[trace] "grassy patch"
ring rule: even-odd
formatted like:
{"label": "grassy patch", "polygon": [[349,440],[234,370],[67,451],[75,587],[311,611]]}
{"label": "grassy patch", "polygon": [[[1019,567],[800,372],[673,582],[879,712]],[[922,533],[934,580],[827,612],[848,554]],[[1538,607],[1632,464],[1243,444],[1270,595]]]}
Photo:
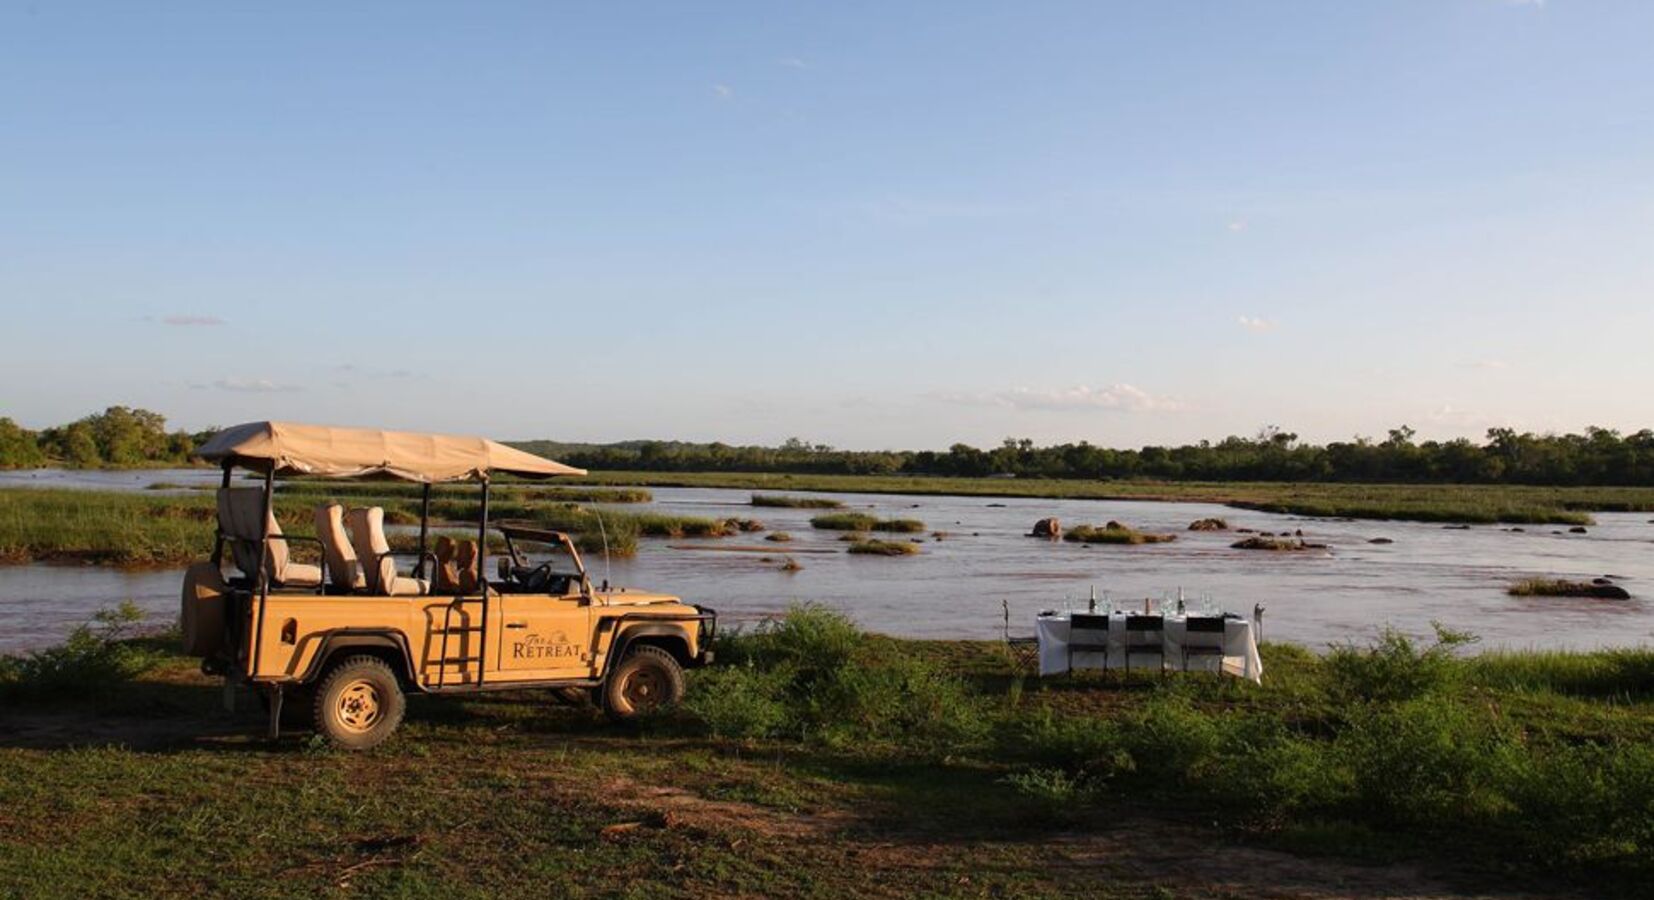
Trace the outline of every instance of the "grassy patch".
{"label": "grassy patch", "polygon": [[[214,495],[207,491],[160,496],[138,492],[72,490],[0,489],[0,562],[71,561],[133,566],[178,564],[204,558],[211,550],[216,516]],[[762,526],[753,520],[728,520],[603,508],[560,501],[513,498],[490,502],[490,521],[518,520],[574,534],[583,550],[599,550],[606,530],[610,551],[618,556],[636,553],[639,538],[721,537]],[[328,499],[341,499],[356,505],[371,503],[385,507],[387,521],[396,524],[417,524],[420,503],[417,499],[378,496],[353,498],[327,493],[296,491],[290,486],[277,487],[275,510],[286,534],[314,534],[313,508]],[[433,520],[471,523],[480,514],[480,504],[476,498],[442,497],[431,500]],[[297,559],[312,560],[316,552],[313,544],[295,543],[292,548]],[[382,487],[341,483],[326,487]]]}
{"label": "grassy patch", "polygon": [[851,554],[863,555],[898,556],[917,555],[920,551],[919,546],[909,541],[887,541],[875,539],[853,541],[847,551]]}
{"label": "grassy patch", "polygon": [[1577,581],[1549,578],[1532,578],[1516,582],[1509,586],[1507,593],[1514,596],[1576,597],[1607,599],[1629,599],[1630,595],[1625,589],[1605,580],[1593,581]]}
{"label": "grassy patch", "polygon": [[609,470],[580,479],[588,483],[863,493],[1218,503],[1273,512],[1311,516],[1465,523],[1549,523],[1573,525],[1590,524],[1592,511],[1654,511],[1654,487],[1559,487],[1516,485],[1476,485],[1098,480],[1029,478],[1007,479],[916,476],[875,476],[721,472],[683,473]]}
{"label": "grassy patch", "polygon": [[[148,641],[105,640],[150,656],[124,675],[95,674],[97,697],[62,693],[52,706],[0,704],[0,804],[8,835],[0,845],[0,882],[22,896],[201,895],[469,897],[515,894],[677,896],[1278,896],[1283,865],[1335,896],[1348,890],[1334,856],[1447,870],[1454,888],[1475,894],[1589,883],[1592,896],[1638,896],[1654,869],[1654,650],[1460,656],[1464,634],[1417,642],[1389,634],[1318,657],[1296,646],[1264,645],[1265,685],[1198,677],[1021,679],[995,642],[900,641],[867,634],[829,610],[804,608],[749,630],[725,629],[715,641],[720,665],[691,671],[686,704],[635,729],[612,729],[592,710],[554,706],[530,692],[415,699],[403,732],[373,752],[356,755],[311,748],[303,735],[273,745],[251,738],[260,718],[221,719],[216,684]],[[1249,842],[1312,856],[1275,856],[1254,876],[1245,864],[1202,870],[1203,852],[1185,854],[1167,889],[1166,847],[1214,847],[1244,855]]]}
{"label": "grassy patch", "polygon": [[1078,525],[1069,529],[1063,534],[1063,540],[1080,543],[1135,545],[1170,542],[1176,540],[1176,535],[1142,532],[1116,522],[1110,522],[1103,526]]}
{"label": "grassy patch", "polygon": [[752,494],[751,505],[757,507],[824,509],[838,509],[844,506],[843,502],[835,499],[814,497],[800,497],[780,495]]}
{"label": "grassy patch", "polygon": [[842,512],[815,516],[811,520],[812,527],[819,529],[855,532],[878,531],[897,533],[919,533],[924,531],[926,527],[922,521],[905,518],[881,519],[870,514],[858,512]]}
{"label": "grassy patch", "polygon": [[1280,537],[1265,535],[1253,535],[1231,544],[1231,549],[1254,550],[1277,552],[1290,552],[1325,549],[1325,545],[1307,542],[1300,538],[1292,537]]}

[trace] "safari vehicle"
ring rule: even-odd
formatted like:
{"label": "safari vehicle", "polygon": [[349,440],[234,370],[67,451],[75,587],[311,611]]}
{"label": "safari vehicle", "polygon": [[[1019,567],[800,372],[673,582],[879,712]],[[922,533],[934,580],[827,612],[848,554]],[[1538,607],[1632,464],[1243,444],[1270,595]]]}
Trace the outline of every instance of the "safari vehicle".
{"label": "safari vehicle", "polygon": [[[362,750],[384,741],[402,721],[407,693],[442,694],[547,688],[565,699],[590,697],[619,721],[682,698],[685,667],[709,664],[716,613],[667,595],[593,585],[575,545],[566,534],[519,524],[489,522],[490,475],[498,472],[534,479],[586,473],[485,439],[257,421],[226,429],[202,446],[198,455],[223,467],[212,558],[187,570],[181,604],[185,652],[201,657],[203,672],[225,677],[227,701],[243,683],[259,691],[268,704],[270,737],[279,736],[284,706],[308,704],[317,731],[339,747]],[[387,478],[422,483],[417,550],[394,552],[387,541],[380,507],[346,510],[331,501],[316,509],[316,535],[284,534],[273,512],[278,474],[330,478]],[[431,547],[431,484],[468,480],[480,486],[474,540],[441,534]],[[294,548],[302,544],[319,545],[319,566],[295,561]],[[491,533],[505,541],[493,578],[487,575]],[[257,487],[232,486],[233,471],[245,469],[262,479]],[[395,558],[416,557],[411,574],[400,573]]]}

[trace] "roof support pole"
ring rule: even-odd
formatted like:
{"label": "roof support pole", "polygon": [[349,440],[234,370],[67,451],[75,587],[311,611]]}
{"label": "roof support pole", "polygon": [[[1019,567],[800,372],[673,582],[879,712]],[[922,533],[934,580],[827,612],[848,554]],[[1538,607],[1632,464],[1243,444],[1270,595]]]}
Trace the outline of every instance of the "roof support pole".
{"label": "roof support pole", "polygon": [[263,507],[264,514],[260,525],[260,539],[257,570],[253,582],[258,592],[258,605],[256,618],[251,636],[252,644],[249,660],[248,676],[253,677],[258,670],[263,623],[270,582],[268,574],[269,562],[269,526],[273,513],[273,487],[274,465],[265,474],[264,484]]}
{"label": "roof support pole", "polygon": [[426,556],[428,548],[428,538],[431,492],[431,482],[425,482],[422,487],[421,512],[421,517],[419,539],[419,559],[414,572],[414,578],[423,578],[425,574]]}
{"label": "roof support pole", "polygon": [[478,657],[476,683],[479,687],[483,684],[486,665],[487,649],[490,636],[488,627],[489,613],[489,591],[486,562],[487,556],[487,528],[489,513],[489,500],[490,482],[484,473],[481,485],[481,498],[478,533],[478,583],[482,597],[482,626]]}

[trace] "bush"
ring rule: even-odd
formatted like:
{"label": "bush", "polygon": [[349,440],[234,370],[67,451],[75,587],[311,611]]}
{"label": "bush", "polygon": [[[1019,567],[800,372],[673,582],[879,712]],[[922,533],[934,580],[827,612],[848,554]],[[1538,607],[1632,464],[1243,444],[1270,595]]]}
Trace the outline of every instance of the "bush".
{"label": "bush", "polygon": [[774,673],[760,671],[749,662],[744,665],[714,667],[693,672],[693,683],[682,704],[682,709],[703,723],[709,732],[717,736],[750,739],[767,737],[777,732],[787,722],[787,711],[781,700],[783,683]]}
{"label": "bush", "polygon": [[154,667],[162,657],[158,651],[143,648],[125,640],[146,615],[129,599],[115,609],[99,611],[90,623],[76,627],[63,644],[21,656],[0,657],[0,695],[19,698],[55,695],[95,696]]}
{"label": "bush", "polygon": [[1434,644],[1422,649],[1408,636],[1392,629],[1383,630],[1376,644],[1360,648],[1352,644],[1336,645],[1325,658],[1330,693],[1347,701],[1404,701],[1440,690],[1450,683],[1457,673],[1452,651],[1479,639],[1472,635],[1447,629],[1438,623],[1431,623],[1437,636]]}
{"label": "bush", "polygon": [[1509,760],[1528,752],[1496,727],[1489,712],[1441,697],[1420,697],[1396,705],[1360,711],[1336,740],[1334,750],[1343,756],[1353,777],[1354,797],[1363,818],[1405,826],[1485,823],[1506,806],[1499,791],[1502,770]]}
{"label": "bush", "polygon": [[717,655],[730,663],[725,672],[710,679],[710,691],[727,690],[729,699],[698,698],[686,701],[685,708],[714,733],[753,736],[759,731],[842,746],[877,741],[902,741],[919,746],[956,745],[980,739],[988,726],[963,682],[886,640],[867,636],[843,615],[813,605],[791,609],[783,618],[766,622],[751,634],[733,633],[719,637]]}

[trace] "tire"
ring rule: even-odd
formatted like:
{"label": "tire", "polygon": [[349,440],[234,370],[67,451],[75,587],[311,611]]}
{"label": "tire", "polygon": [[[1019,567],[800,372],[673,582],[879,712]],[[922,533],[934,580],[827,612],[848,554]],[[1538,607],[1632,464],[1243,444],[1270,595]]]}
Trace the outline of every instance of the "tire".
{"label": "tire", "polygon": [[617,722],[632,720],[639,716],[681,702],[685,692],[685,677],[680,664],[669,652],[654,646],[640,646],[630,651],[610,673],[602,688],[603,707],[606,714]]}
{"label": "tire", "polygon": [[314,718],[316,732],[340,749],[367,750],[383,742],[398,728],[405,714],[405,697],[395,674],[383,660],[373,656],[360,655],[346,658],[331,669],[318,686],[315,693]]}

